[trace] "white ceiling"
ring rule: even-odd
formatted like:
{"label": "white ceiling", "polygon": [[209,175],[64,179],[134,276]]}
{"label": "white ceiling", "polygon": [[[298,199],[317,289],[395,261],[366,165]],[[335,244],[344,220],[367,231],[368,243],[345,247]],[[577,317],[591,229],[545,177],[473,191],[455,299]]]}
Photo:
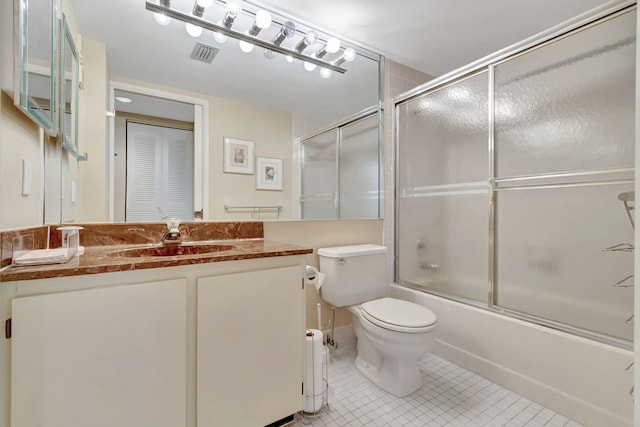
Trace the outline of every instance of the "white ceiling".
{"label": "white ceiling", "polygon": [[[197,40],[221,49],[211,65],[188,59],[196,40],[187,35],[181,22],[173,22],[165,27],[158,25],[145,7],[145,0],[70,0],[84,38],[106,42],[111,78],[143,81],[209,95],[236,99],[334,121],[372,105],[377,98],[376,67],[374,61],[360,57],[345,67],[350,70],[343,75],[334,74],[328,79],[321,79],[316,73],[305,72],[300,64],[289,65],[280,57],[268,62],[262,55],[262,49],[257,48],[250,54],[240,53],[235,40],[219,46],[207,31]],[[260,0],[259,5],[283,14],[298,22],[314,27],[431,75],[438,76],[519,41],[606,2],[599,0],[416,0],[391,1],[374,0]],[[195,0],[172,0],[172,6],[190,13]],[[222,14],[213,7],[205,13],[205,18],[213,22],[222,18]],[[237,19],[233,29],[248,29],[252,21]],[[271,39],[278,28],[263,30],[260,38]],[[296,39],[285,43],[296,44]]]}

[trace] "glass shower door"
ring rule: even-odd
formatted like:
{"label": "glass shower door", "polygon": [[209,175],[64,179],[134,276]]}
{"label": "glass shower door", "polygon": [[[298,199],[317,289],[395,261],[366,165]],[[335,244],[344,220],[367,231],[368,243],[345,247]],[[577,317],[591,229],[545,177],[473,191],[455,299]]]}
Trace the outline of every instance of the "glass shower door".
{"label": "glass shower door", "polygon": [[398,139],[403,142],[398,146],[397,247],[397,279],[405,283],[475,301],[486,303],[489,287],[489,230],[490,206],[488,130],[488,72],[482,72],[413,99],[398,107]]}
{"label": "glass shower door", "polygon": [[618,196],[633,190],[635,129],[635,10],[606,20],[495,66],[496,222],[495,304],[502,308],[625,340],[632,340],[633,327],[626,323],[633,311],[633,290],[614,285],[634,273],[632,251],[606,250],[614,245],[633,243],[633,230]]}
{"label": "glass shower door", "polygon": [[337,130],[331,130],[303,142],[303,164],[301,180],[301,213],[303,219],[323,219],[338,218],[338,213],[336,196],[337,182]]}
{"label": "glass shower door", "polygon": [[340,128],[339,161],[339,218],[380,218],[380,159],[378,121],[378,115],[373,115]]}

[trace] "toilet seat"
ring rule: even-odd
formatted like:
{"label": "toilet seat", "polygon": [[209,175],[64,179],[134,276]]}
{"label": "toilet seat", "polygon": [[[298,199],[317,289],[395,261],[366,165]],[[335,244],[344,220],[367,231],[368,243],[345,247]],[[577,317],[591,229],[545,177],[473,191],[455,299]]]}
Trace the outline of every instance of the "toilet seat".
{"label": "toilet seat", "polygon": [[437,318],[433,312],[422,306],[414,303],[393,298],[383,298],[371,301],[361,304],[361,310],[362,316],[367,320],[377,326],[394,331],[409,333],[422,333],[430,331],[437,323]]}

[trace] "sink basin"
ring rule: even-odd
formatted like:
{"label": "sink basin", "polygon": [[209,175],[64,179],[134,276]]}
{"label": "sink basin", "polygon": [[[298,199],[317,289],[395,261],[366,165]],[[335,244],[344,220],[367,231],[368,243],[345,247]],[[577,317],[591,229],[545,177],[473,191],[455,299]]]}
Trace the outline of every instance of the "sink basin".
{"label": "sink basin", "polygon": [[206,254],[216,252],[225,251],[235,248],[231,245],[211,244],[182,244],[180,245],[175,245],[159,246],[136,248],[117,252],[115,255],[129,257],[163,257],[170,256],[191,255]]}

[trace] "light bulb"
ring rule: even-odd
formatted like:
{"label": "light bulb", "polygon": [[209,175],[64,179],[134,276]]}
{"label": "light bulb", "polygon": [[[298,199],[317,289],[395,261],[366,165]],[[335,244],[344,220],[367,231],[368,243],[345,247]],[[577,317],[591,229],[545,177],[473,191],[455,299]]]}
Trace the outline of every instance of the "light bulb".
{"label": "light bulb", "polygon": [[253,51],[254,47],[254,44],[241,40],[240,39],[239,44],[240,50],[245,53],[249,53]]}
{"label": "light bulb", "polygon": [[265,58],[271,60],[275,58],[276,54],[275,52],[269,49],[264,49],[263,55],[264,53]]}
{"label": "light bulb", "polygon": [[186,23],[186,30],[187,32],[190,36],[195,38],[200,37],[203,31],[204,30],[200,27],[190,23]]}
{"label": "light bulb", "polygon": [[323,47],[313,55],[318,58],[323,58],[329,53],[333,54],[339,51],[340,47],[340,41],[334,37],[330,37],[324,47]]}
{"label": "light bulb", "polygon": [[226,3],[226,5],[227,11],[232,14],[235,19],[240,10],[240,6],[239,5],[236,1],[231,0]]}
{"label": "light bulb", "polygon": [[305,61],[304,64],[304,68],[308,71],[310,72],[315,70],[317,66],[318,65]]}
{"label": "light bulb", "polygon": [[198,6],[205,8],[210,7],[213,3],[214,0],[196,0]]}
{"label": "light bulb", "polygon": [[321,68],[319,73],[322,78],[326,78],[325,79],[330,77],[332,73],[332,70],[325,68]]}
{"label": "light bulb", "polygon": [[283,23],[281,28],[277,36],[273,39],[272,43],[277,46],[280,46],[283,41],[287,38],[294,37],[296,30],[295,24],[291,21],[287,21]]}
{"label": "light bulb", "polygon": [[340,40],[334,37],[330,37],[327,42],[325,49],[328,53],[337,53],[340,48]]}
{"label": "light bulb", "polygon": [[168,25],[171,21],[171,19],[164,14],[160,13],[154,13],[153,15],[156,22],[161,25]]}
{"label": "light bulb", "polygon": [[300,53],[306,48],[313,45],[317,42],[318,36],[316,31],[312,30],[308,31],[305,36],[296,46],[295,49],[298,53]]}
{"label": "light bulb", "polygon": [[355,50],[352,48],[350,47],[345,49],[343,54],[344,60],[347,62],[351,62],[355,60],[356,54]]}
{"label": "light bulb", "polygon": [[272,19],[271,15],[268,11],[264,10],[260,10],[256,13],[255,24],[256,26],[261,29],[265,29],[269,27],[272,23]]}
{"label": "light bulb", "polygon": [[304,41],[305,39],[305,44],[308,46],[314,45],[317,41],[318,39],[318,35],[316,31],[312,30],[305,35]]}
{"label": "light bulb", "polygon": [[286,62],[290,64],[294,63],[295,61],[295,59],[290,55],[286,55],[285,58]]}
{"label": "light bulb", "polygon": [[[213,31],[213,37],[215,41],[221,44],[226,42],[228,37],[225,35],[221,33]],[[218,21],[217,25],[222,25],[221,22],[222,21]]]}
{"label": "light bulb", "polygon": [[229,0],[226,4],[227,11],[222,21],[222,25],[227,28],[231,28],[241,9],[239,5],[234,0]]}

